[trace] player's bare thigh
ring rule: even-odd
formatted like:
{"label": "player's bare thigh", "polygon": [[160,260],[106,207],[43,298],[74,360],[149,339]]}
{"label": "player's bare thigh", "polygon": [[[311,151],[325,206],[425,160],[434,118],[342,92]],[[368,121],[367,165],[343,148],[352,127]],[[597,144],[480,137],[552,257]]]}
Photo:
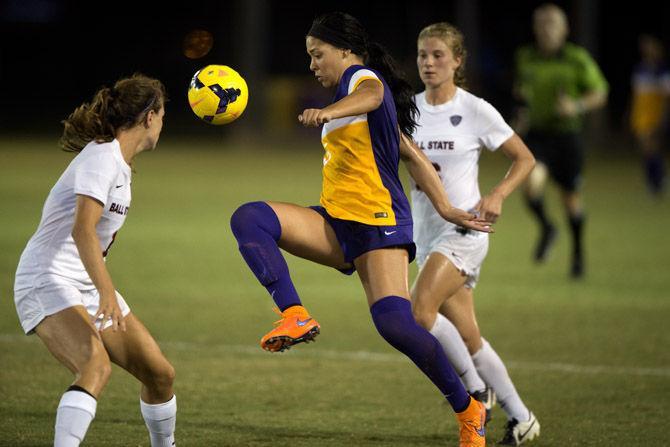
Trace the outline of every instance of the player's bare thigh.
{"label": "player's bare thigh", "polygon": [[403,248],[392,247],[373,250],[363,254],[354,260],[354,264],[358,273],[366,294],[369,306],[371,306],[377,301],[387,296],[397,296],[405,298],[409,300],[410,296],[408,286],[408,252]]}
{"label": "player's bare thigh", "polygon": [[90,316],[83,306],[73,306],[60,311],[45,318],[35,329],[36,333],[56,359],[70,370],[76,377],[76,383],[84,388],[93,395],[97,397],[105,386],[111,372],[109,358],[98,332],[90,320]]}
{"label": "player's bare thigh", "polygon": [[174,369],[162,353],[157,343],[148,330],[134,314],[130,313],[125,317],[126,331],[112,331],[110,327],[102,332],[102,339],[112,362],[118,365],[130,373],[143,383],[147,389],[143,391],[143,400],[148,403],[161,403],[170,399],[173,395],[172,384],[175,374]]}
{"label": "player's bare thigh", "polygon": [[282,232],[279,242],[281,248],[296,256],[324,265],[341,269],[351,267],[344,260],[344,256],[333,229],[320,214],[311,209],[293,204],[280,202],[267,202],[277,216],[280,223]]}

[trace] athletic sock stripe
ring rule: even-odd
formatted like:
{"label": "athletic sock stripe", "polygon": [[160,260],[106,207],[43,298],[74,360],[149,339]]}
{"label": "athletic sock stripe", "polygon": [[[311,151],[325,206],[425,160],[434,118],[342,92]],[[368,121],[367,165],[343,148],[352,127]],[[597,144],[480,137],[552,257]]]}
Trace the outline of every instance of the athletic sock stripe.
{"label": "athletic sock stripe", "polygon": [[83,388],[77,385],[72,385],[67,388],[66,392],[73,391],[74,391],[82,392],[90,396],[97,401],[96,397],[91,394],[90,392]]}

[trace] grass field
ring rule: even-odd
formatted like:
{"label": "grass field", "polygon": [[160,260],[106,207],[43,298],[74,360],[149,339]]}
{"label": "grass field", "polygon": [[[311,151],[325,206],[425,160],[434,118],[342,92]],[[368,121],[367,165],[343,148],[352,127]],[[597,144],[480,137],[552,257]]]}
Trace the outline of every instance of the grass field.
{"label": "grass field", "polygon": [[[179,406],[177,436],[180,446],[457,446],[457,424],[436,390],[412,364],[389,347],[373,329],[359,280],[298,259],[287,259],[302,299],[323,327],[318,342],[281,354],[264,353],[256,344],[275,319],[270,299],[240,258],[227,221],[237,205],[250,200],[273,199],[308,205],[319,201],[321,154],[320,147],[251,148],[240,144],[219,147],[164,138],[156,152],[142,155],[137,162],[131,212],[107,260],[117,288],[154,335],[177,370],[176,392]],[[536,413],[543,426],[539,446],[617,446],[666,445],[670,401],[670,299],[668,273],[670,262],[670,205],[649,199],[639,178],[637,159],[615,156],[591,156],[586,175],[588,277],[579,283],[568,280],[568,230],[554,190],[549,191],[549,210],[560,224],[560,239],[548,264],[537,267],[529,259],[537,232],[517,193],[507,201],[475,294],[481,330],[505,361],[525,402]],[[71,383],[71,375],[53,359],[36,337],[22,335],[13,304],[13,275],[21,251],[38,223],[43,201],[70,159],[50,140],[0,141],[0,444],[4,446],[48,446],[52,441],[55,410],[63,390]],[[85,446],[149,446],[149,441],[139,411],[137,382],[117,367],[100,401]],[[490,185],[506,170],[503,158],[485,153],[482,168],[482,186]],[[502,437],[505,415],[498,407],[489,426],[490,444]]]}

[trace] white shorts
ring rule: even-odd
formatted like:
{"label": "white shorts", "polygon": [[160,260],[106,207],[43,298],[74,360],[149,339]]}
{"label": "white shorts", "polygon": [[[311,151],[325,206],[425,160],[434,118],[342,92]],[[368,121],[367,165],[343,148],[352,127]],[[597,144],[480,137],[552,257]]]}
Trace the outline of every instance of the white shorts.
{"label": "white shorts", "polygon": [[455,267],[467,276],[465,287],[470,288],[474,288],[479,278],[481,267],[488,251],[489,239],[487,234],[468,234],[464,235],[450,232],[451,233],[438,235],[432,242],[426,246],[422,246],[418,245],[417,259],[417,264],[420,270],[425,263],[429,255],[434,252],[440,253],[449,259]]}
{"label": "white shorts", "polygon": [[[19,319],[25,334],[31,334],[39,323],[45,318],[67,308],[79,305],[84,306],[91,317],[95,315],[99,308],[99,294],[96,288],[80,290],[72,284],[56,283],[51,282],[37,287],[15,291],[15,303]],[[130,312],[130,308],[117,290],[116,295],[118,303],[124,317]],[[95,324],[99,329],[102,319],[100,316]],[[108,320],[105,324],[104,328],[111,326],[112,322]]]}

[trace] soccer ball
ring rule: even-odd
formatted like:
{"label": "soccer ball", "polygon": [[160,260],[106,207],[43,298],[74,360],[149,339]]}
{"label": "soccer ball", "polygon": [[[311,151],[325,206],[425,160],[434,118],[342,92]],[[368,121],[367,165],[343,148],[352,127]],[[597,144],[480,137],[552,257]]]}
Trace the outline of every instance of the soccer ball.
{"label": "soccer ball", "polygon": [[245,80],[233,69],[224,65],[208,65],[195,73],[191,81],[188,93],[189,104],[194,113],[205,122],[215,125],[220,125],[232,122],[242,114],[246,107],[248,99],[248,89]]}

